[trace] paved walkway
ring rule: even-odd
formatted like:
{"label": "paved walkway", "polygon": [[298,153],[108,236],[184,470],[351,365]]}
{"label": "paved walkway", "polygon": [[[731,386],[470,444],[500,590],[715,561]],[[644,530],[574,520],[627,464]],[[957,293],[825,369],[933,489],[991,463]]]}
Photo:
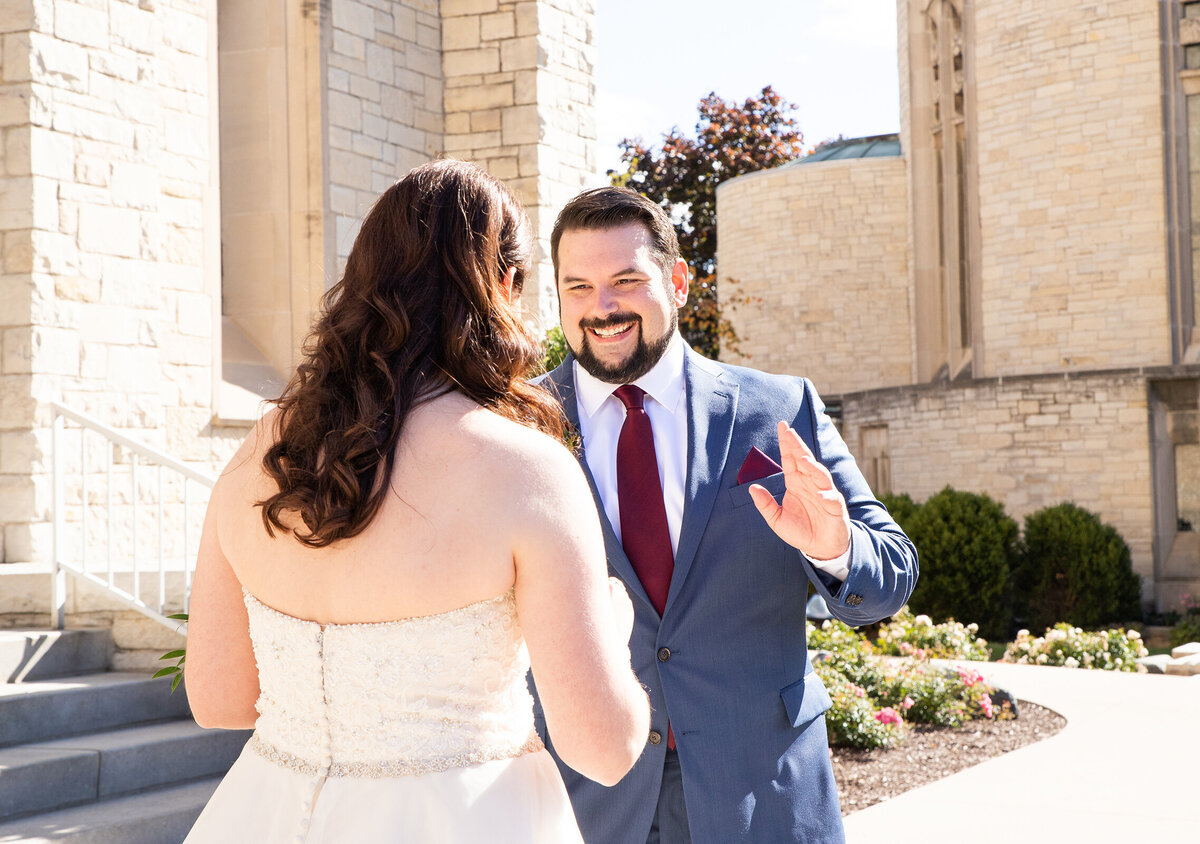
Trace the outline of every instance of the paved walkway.
{"label": "paved walkway", "polygon": [[848,844],[919,842],[923,844],[1003,842],[1007,844],[1107,844],[1198,844],[1200,835],[1200,675],[1189,677],[1121,673],[1052,667],[973,663],[991,682],[1012,692],[1019,699],[1038,703],[1063,715],[1068,721],[1061,733],[847,816],[845,826]]}

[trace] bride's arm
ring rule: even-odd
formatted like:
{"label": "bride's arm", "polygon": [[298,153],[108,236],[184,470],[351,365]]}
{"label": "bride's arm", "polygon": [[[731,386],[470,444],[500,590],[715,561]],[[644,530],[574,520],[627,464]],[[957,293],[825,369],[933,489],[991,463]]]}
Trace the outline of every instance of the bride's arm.
{"label": "bride's arm", "polygon": [[193,717],[203,728],[252,729],[258,716],[254,706],[259,694],[258,672],[249,633],[247,612],[243,601],[241,585],[220,546],[217,529],[218,514],[225,491],[219,481],[209,504],[202,533],[189,611],[185,676],[185,687]]}
{"label": "bride's arm", "polygon": [[628,772],[644,749],[649,729],[649,706],[647,696],[630,667],[628,642],[632,612],[623,589],[614,597],[609,586],[603,539],[593,498],[576,460],[562,447],[547,439],[516,476],[512,500],[519,501],[514,548],[518,613],[530,654],[533,674],[554,747],[562,761],[585,776],[606,785],[614,785]]}

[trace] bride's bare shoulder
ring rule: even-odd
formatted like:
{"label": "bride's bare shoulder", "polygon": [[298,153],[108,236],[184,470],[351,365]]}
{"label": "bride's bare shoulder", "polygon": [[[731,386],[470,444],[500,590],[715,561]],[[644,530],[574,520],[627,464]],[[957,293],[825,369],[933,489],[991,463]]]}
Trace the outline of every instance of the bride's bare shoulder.
{"label": "bride's bare shoulder", "polygon": [[573,474],[582,478],[577,460],[560,440],[475,404],[460,396],[440,408],[444,415],[438,416],[439,408],[435,407],[425,421],[442,437],[453,441],[452,450],[470,463],[477,475],[484,473],[494,484],[520,487],[527,493],[533,491],[530,486],[557,485],[574,480]]}

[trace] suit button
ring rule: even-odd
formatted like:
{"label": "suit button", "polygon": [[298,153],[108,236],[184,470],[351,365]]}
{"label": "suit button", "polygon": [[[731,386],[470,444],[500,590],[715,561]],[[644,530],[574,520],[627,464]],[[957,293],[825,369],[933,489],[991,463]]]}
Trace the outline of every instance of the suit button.
{"label": "suit button", "polygon": [[659,745],[662,741],[662,734],[656,730],[651,730],[648,737],[649,743],[652,745]]}
{"label": "suit button", "polygon": [[846,597],[845,602],[848,606],[857,606],[861,604],[863,600],[863,596],[852,593]]}
{"label": "suit button", "polygon": [[666,662],[670,659],[672,654],[669,648],[663,647],[657,651],[657,657],[660,662]]}

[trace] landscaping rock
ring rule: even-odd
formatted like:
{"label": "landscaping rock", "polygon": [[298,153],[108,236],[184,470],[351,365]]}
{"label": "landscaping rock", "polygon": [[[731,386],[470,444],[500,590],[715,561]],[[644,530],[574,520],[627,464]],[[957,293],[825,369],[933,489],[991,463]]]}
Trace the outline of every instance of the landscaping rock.
{"label": "landscaping rock", "polygon": [[1020,717],[1017,699],[1007,690],[999,687],[994,687],[994,691],[989,695],[992,701],[999,709],[1006,701],[1009,705],[1013,719]]}
{"label": "landscaping rock", "polygon": [[1173,648],[1170,656],[1174,659],[1200,654],[1200,642],[1191,642]]}
{"label": "landscaping rock", "polygon": [[1136,662],[1146,668],[1148,674],[1162,674],[1166,673],[1165,666],[1172,661],[1171,657],[1166,654],[1161,654],[1137,659]]}
{"label": "landscaping rock", "polygon": [[1194,654],[1173,659],[1165,665],[1165,673],[1167,674],[1188,676],[1200,674],[1200,653]]}

